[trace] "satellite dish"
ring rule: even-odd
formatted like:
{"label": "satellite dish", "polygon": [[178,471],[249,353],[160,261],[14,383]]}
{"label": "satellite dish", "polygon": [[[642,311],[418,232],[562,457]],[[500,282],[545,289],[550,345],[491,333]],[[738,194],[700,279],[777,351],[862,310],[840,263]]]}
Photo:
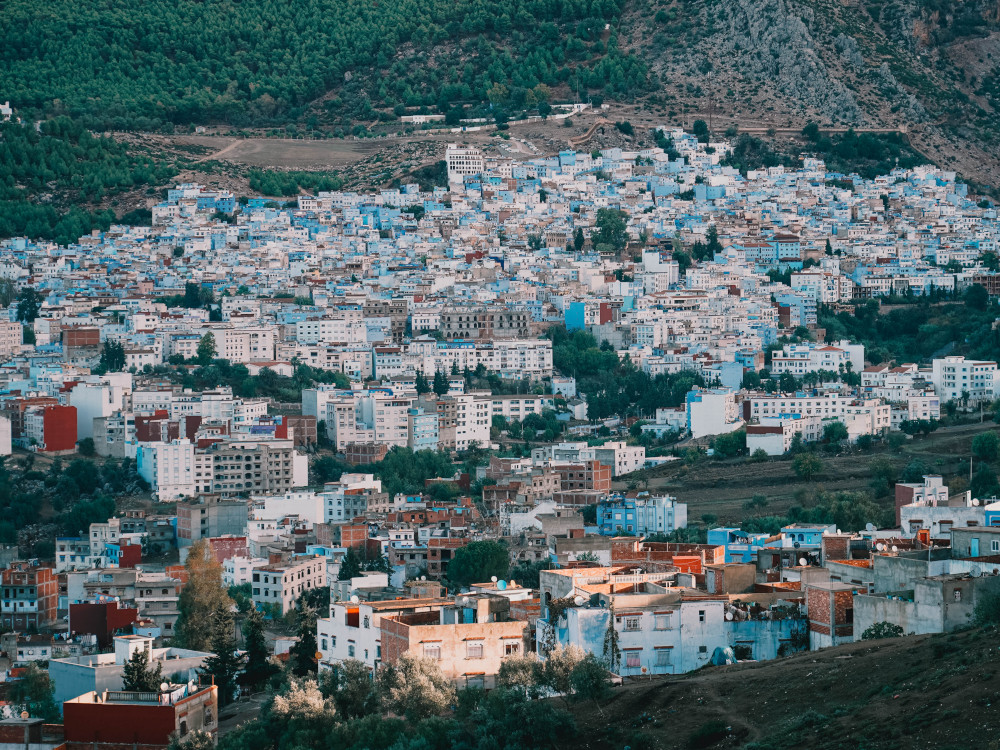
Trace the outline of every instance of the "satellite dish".
{"label": "satellite dish", "polygon": [[866,526],[866,531],[870,532],[875,530],[875,526],[871,523],[867,523]]}
{"label": "satellite dish", "polygon": [[884,551],[885,549],[885,545],[881,543],[877,543],[875,548],[879,551]]}
{"label": "satellite dish", "polygon": [[972,566],[969,571],[969,576],[973,578],[977,578],[982,576],[982,569],[978,566]]}
{"label": "satellite dish", "polygon": [[509,583],[510,587],[512,588],[516,588],[517,586],[516,581],[512,580]]}
{"label": "satellite dish", "polygon": [[160,690],[164,692],[168,690],[169,686],[167,682],[162,682],[160,685]]}
{"label": "satellite dish", "polygon": [[796,549],[800,548],[800,543],[798,542],[794,542],[792,546]]}
{"label": "satellite dish", "polygon": [[503,580],[499,580],[496,585],[499,590],[504,590],[506,589],[508,585],[506,581]]}
{"label": "satellite dish", "polygon": [[898,552],[898,548],[895,544],[891,547],[891,551],[894,553]]}
{"label": "satellite dish", "polygon": [[360,599],[357,595],[352,595],[351,598],[351,602],[355,604],[359,603]]}
{"label": "satellite dish", "polygon": [[584,596],[579,595],[574,598],[574,603],[578,606],[582,606],[586,600]]}
{"label": "satellite dish", "polygon": [[808,564],[808,563],[807,559],[803,557],[799,559],[799,564],[800,566],[804,566]]}
{"label": "satellite dish", "polygon": [[420,578],[421,581],[426,581],[426,576],[424,575],[423,574]]}
{"label": "satellite dish", "polygon": [[494,583],[496,583],[498,581],[498,577],[494,575],[494,576],[491,577],[491,581]]}
{"label": "satellite dish", "polygon": [[648,673],[647,672],[647,667],[642,667],[641,669],[641,673],[644,674]]}
{"label": "satellite dish", "polygon": [[22,711],[20,715],[21,719],[27,719],[30,717],[30,713],[27,711]]}
{"label": "satellite dish", "polygon": [[323,653],[320,651],[316,651],[314,655],[314,657],[317,661],[323,658]]}
{"label": "satellite dish", "polygon": [[726,612],[725,616],[725,620],[727,621],[731,621],[735,618],[734,617],[732,612]]}
{"label": "satellite dish", "polygon": [[980,503],[979,499],[973,499],[972,501],[972,505],[977,507],[981,504]]}

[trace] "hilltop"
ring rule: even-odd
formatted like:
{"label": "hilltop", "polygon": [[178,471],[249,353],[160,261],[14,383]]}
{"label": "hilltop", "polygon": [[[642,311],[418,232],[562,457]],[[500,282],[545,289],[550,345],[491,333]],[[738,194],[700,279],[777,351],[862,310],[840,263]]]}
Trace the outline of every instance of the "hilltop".
{"label": "hilltop", "polygon": [[819,651],[805,652],[774,661],[708,668],[682,676],[629,685],[615,691],[615,696],[597,711],[589,704],[574,709],[581,731],[580,747],[596,750],[607,748],[727,748],[839,750],[848,747],[870,750],[955,750],[1000,748],[1000,727],[992,716],[1000,699],[1000,685],[996,677],[1000,660],[995,631],[971,630],[957,633],[860,642]]}
{"label": "hilltop", "polygon": [[826,126],[901,130],[929,160],[954,165],[972,180],[995,185],[1000,181],[1000,8],[995,0],[704,0],[386,0],[372,5],[308,0],[291,5],[265,0],[213,3],[155,0],[137,4],[12,0],[0,8],[0,23],[10,32],[0,53],[1,94],[30,119],[68,114],[96,130],[170,131],[201,125],[272,129],[272,134],[327,137],[402,131],[401,114],[438,113],[455,125],[463,116],[496,119],[541,111],[552,101],[602,100],[660,122],[689,124],[696,116],[710,120],[720,133],[732,124],[743,130],[796,132],[809,120]]}
{"label": "hilltop", "polygon": [[997,115],[1000,104],[1000,5],[984,0],[956,3],[937,0],[675,0],[661,3],[634,0],[623,13],[622,49],[639,53],[650,63],[650,77],[659,90],[649,95],[648,104],[663,111],[714,118],[719,130],[734,122],[745,129],[801,128],[810,119],[832,127],[887,128],[902,130],[930,161],[952,166],[971,179],[995,185],[1000,171]]}

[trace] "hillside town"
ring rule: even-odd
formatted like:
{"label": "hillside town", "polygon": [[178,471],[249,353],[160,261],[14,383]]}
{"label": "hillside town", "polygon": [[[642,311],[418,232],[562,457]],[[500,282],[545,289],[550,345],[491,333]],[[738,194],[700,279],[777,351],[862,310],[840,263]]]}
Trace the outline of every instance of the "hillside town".
{"label": "hillside town", "polygon": [[285,203],[180,183],[152,208],[152,226],[116,225],[66,246],[23,238],[0,240],[0,280],[10,292],[0,319],[0,565],[0,743],[67,750],[178,747],[189,734],[214,742],[259,710],[252,697],[286,671],[324,684],[378,684],[398,698],[419,681],[400,677],[424,669],[447,708],[461,691],[511,688],[564,666],[573,679],[537,678],[527,691],[537,699],[602,688],[894,635],[948,633],[972,626],[979,605],[1000,583],[1000,498],[978,473],[953,483],[930,465],[885,484],[885,515],[800,516],[766,529],[759,512],[720,521],[660,474],[683,464],[690,478],[712,459],[743,466],[782,462],[804,482],[819,472],[820,455],[855,454],[927,438],[950,419],[975,431],[972,452],[996,460],[1000,442],[990,424],[1000,392],[998,364],[943,348],[925,361],[901,361],[822,321],[875,306],[957,301],[985,311],[1000,292],[1000,222],[993,204],[976,202],[955,174],[929,165],[868,179],[829,171],[820,159],[743,173],[724,163],[733,145],[662,127],[656,148],[501,158],[456,142],[446,152],[447,188],[406,184],[374,194],[317,191]]}

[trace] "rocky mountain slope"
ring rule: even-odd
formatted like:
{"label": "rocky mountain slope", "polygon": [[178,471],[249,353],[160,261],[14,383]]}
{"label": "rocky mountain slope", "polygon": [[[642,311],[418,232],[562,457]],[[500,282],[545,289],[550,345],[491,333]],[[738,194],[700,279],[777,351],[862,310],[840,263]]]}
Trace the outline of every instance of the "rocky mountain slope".
{"label": "rocky mountain slope", "polygon": [[857,0],[633,0],[622,15],[622,46],[648,62],[655,91],[647,97],[649,106],[678,114],[686,111],[744,127],[798,127],[811,120],[827,126],[905,130],[914,146],[943,166],[951,166],[971,180],[996,185],[1000,180],[1000,4],[995,0]]}

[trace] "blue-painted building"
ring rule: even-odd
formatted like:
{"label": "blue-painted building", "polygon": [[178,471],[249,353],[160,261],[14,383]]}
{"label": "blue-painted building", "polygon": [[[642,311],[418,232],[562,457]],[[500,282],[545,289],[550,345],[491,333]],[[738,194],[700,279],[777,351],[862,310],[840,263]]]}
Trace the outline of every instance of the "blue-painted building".
{"label": "blue-painted building", "polygon": [[638,497],[612,496],[597,505],[597,525],[600,534],[608,536],[627,535],[643,536],[656,533],[668,534],[679,528],[685,528],[687,523],[687,506],[670,496],[641,493]]}
{"label": "blue-painted building", "polygon": [[725,550],[725,563],[746,563],[755,562],[757,558],[757,552],[765,543],[768,538],[768,534],[745,532],[738,528],[720,527],[707,531],[707,541],[708,545],[723,546]]}

